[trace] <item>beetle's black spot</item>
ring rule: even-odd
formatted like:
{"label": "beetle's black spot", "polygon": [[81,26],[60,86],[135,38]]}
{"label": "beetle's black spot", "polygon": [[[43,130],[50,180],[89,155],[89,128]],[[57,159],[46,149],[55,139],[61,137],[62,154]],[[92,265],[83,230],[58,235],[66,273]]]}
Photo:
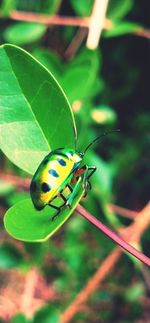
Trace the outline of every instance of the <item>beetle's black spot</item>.
{"label": "beetle's black spot", "polygon": [[30,186],[30,190],[33,192],[35,192],[37,187],[36,182],[34,181],[32,181]]}
{"label": "beetle's black spot", "polygon": [[50,185],[48,185],[48,184],[44,182],[43,184],[42,182],[41,188],[44,193],[49,192],[51,189]]}
{"label": "beetle's black spot", "polygon": [[57,158],[58,163],[62,166],[66,166],[66,162],[62,159],[61,158]]}
{"label": "beetle's black spot", "polygon": [[49,172],[49,174],[55,177],[59,177],[59,174],[53,169],[51,169],[47,172]]}

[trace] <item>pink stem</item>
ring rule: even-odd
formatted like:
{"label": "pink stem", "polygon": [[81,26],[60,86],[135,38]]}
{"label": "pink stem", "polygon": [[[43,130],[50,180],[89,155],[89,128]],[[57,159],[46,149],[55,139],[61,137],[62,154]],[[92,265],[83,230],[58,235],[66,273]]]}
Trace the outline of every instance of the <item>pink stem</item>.
{"label": "pink stem", "polygon": [[114,232],[102,223],[96,218],[86,210],[80,205],[78,205],[76,209],[76,211],[90,222],[99,229],[106,235],[111,239],[117,243],[118,245],[131,254],[146,265],[150,267],[150,258],[149,258],[139,251],[126,242]]}

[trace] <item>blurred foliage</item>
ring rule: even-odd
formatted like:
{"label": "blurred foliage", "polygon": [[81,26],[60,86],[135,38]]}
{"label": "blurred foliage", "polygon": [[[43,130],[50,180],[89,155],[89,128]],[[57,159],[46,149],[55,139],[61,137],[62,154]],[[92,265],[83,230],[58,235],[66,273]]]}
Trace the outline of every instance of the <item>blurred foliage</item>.
{"label": "blurred foliage", "polygon": [[17,45],[23,45],[37,41],[45,34],[47,28],[46,27],[44,24],[34,23],[21,22],[21,23],[14,24],[6,29],[4,35],[4,39],[9,43],[14,43]]}
{"label": "blurred foliage", "polygon": [[[78,51],[73,53],[73,58],[66,59],[65,51],[76,33],[76,27],[61,27],[57,26],[48,28],[44,25],[19,22],[8,19],[11,10],[30,11],[42,14],[58,14],[83,17],[91,14],[93,0],[71,1],[49,0],[0,0],[0,15],[4,17],[0,22],[0,43],[9,42],[21,45],[50,70],[63,87],[71,103],[77,124],[78,136],[78,148],[83,151],[87,144],[100,134],[111,129],[120,128],[122,132],[111,134],[94,145],[88,153],[85,160],[88,165],[97,165],[97,171],[92,179],[92,190],[83,202],[86,208],[106,223],[115,227],[119,223],[126,225],[131,222],[127,219],[121,219],[115,214],[108,213],[107,207],[108,203],[113,202],[121,206],[135,210],[141,209],[149,199],[150,168],[149,164],[150,158],[149,149],[150,141],[149,82],[148,62],[149,56],[149,44],[146,38],[139,37],[135,34],[140,30],[149,28],[149,14],[147,8],[147,1],[124,0],[120,5],[120,0],[110,0],[107,15],[112,23],[112,29],[103,31],[99,48],[92,52],[86,48],[84,42]],[[1,225],[2,241],[0,247],[0,269],[18,269],[27,270],[33,265],[37,266],[48,283],[52,283],[59,296],[64,295],[37,311],[30,321],[22,314],[18,314],[12,318],[12,323],[59,322],[59,315],[70,303],[94,273],[108,253],[114,248],[114,244],[101,233],[76,214],[57,233],[53,238],[42,244],[23,243],[21,250],[15,245],[13,239],[4,240],[4,231]],[[88,302],[88,310],[75,316],[72,322],[128,322],[145,322],[149,319],[148,298],[149,288],[142,267],[138,267],[124,254],[119,264],[103,284]],[[22,200],[27,196],[27,192],[17,192],[13,186],[1,180],[0,190],[1,216],[7,208]],[[24,178],[27,174],[15,166],[1,153],[1,171],[13,173]],[[142,238],[143,251],[148,254],[149,244],[149,231],[147,230]]]}

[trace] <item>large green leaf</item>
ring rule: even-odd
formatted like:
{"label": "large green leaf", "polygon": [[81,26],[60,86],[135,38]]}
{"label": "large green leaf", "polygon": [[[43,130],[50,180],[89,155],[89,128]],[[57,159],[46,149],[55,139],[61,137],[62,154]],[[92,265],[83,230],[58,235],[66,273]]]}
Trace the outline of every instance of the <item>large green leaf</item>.
{"label": "large green leaf", "polygon": [[63,63],[58,55],[57,57],[57,54],[51,51],[41,47],[42,48],[38,47],[32,52],[33,56],[43,64],[54,76],[59,81],[62,76],[64,68],[64,61]]}
{"label": "large green leaf", "polygon": [[75,137],[76,133],[75,125],[73,115],[66,97],[63,91],[57,82],[47,69],[25,51],[15,46],[6,44],[0,47],[0,147],[9,159],[18,166],[31,174],[34,173],[37,167],[45,155],[52,150],[62,147],[67,148],[74,148]]}
{"label": "large green leaf", "polygon": [[46,240],[53,235],[70,216],[83,195],[83,191],[81,185],[78,189],[77,195],[74,199],[71,209],[64,207],[56,219],[52,221],[52,217],[56,214],[56,210],[48,206],[44,210],[40,211],[36,211],[31,200],[32,199],[27,199],[20,202],[16,204],[8,210],[5,216],[4,220],[4,224],[6,229],[10,235],[17,239],[25,241],[36,242],[41,242]]}
{"label": "large green leaf", "polygon": [[45,34],[47,27],[46,25],[39,23],[20,22],[19,22],[8,27],[7,27],[4,33],[4,37],[6,41],[17,45],[22,45],[30,43],[38,40]]}

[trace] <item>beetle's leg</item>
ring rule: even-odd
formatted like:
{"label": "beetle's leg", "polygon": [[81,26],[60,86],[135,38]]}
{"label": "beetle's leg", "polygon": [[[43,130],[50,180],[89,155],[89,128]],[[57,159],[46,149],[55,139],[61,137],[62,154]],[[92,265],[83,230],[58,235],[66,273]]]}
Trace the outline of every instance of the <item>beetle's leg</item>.
{"label": "beetle's leg", "polygon": [[82,179],[81,176],[80,176],[75,185],[70,195],[68,201],[67,199],[66,206],[69,206],[67,207],[71,208],[72,203],[76,194],[77,194],[78,188],[79,185]]}
{"label": "beetle's leg", "polygon": [[53,208],[57,210],[57,213],[52,217],[52,221],[58,216],[61,210],[61,207],[58,207],[53,205],[49,203],[48,205]]}
{"label": "beetle's leg", "polygon": [[[96,167],[94,166],[87,166],[85,165],[79,169],[76,175],[78,176],[79,174],[79,177],[71,193],[69,198],[66,203],[66,205],[70,208],[73,201],[78,189],[78,187],[82,179],[83,187],[83,188],[85,192],[84,197],[88,194],[87,193],[88,189],[91,189],[91,184],[89,180],[89,179],[96,170]],[[90,171],[91,171],[89,175],[88,172]]]}
{"label": "beetle's leg", "polygon": [[71,184],[67,184],[67,186],[72,193],[73,189],[70,185]]}
{"label": "beetle's leg", "polygon": [[[96,167],[94,166],[87,166],[85,165],[86,168],[84,173],[83,176],[83,187],[85,191],[84,197],[86,197],[88,190],[90,190],[92,187],[90,182],[89,179],[93,174],[96,170]],[[88,174],[88,173],[90,170],[91,172]]]}
{"label": "beetle's leg", "polygon": [[61,209],[65,204],[66,206],[67,200],[67,198],[61,193],[60,192],[60,197],[63,199],[64,203],[60,206],[59,207],[49,203],[48,205],[53,208],[57,210],[57,213],[52,217],[52,221],[55,220],[55,219],[59,214],[61,210]]}
{"label": "beetle's leg", "polygon": [[97,168],[94,166],[90,166],[89,165],[88,170],[91,170],[91,172],[87,177],[88,180],[93,174],[96,170]]}
{"label": "beetle's leg", "polygon": [[66,206],[67,198],[61,193],[60,192],[60,196],[64,202],[60,207],[60,208],[64,206],[65,204]]}

